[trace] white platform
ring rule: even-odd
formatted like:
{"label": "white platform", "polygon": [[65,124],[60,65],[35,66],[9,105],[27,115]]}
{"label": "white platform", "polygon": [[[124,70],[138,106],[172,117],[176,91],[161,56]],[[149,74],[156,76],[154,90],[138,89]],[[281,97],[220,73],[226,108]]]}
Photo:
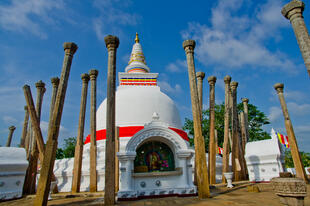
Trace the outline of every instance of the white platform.
{"label": "white platform", "polygon": [[26,158],[26,152],[24,148],[6,147],[0,147],[0,200],[6,200],[18,198],[22,197],[22,193],[25,176],[28,165],[28,162]]}

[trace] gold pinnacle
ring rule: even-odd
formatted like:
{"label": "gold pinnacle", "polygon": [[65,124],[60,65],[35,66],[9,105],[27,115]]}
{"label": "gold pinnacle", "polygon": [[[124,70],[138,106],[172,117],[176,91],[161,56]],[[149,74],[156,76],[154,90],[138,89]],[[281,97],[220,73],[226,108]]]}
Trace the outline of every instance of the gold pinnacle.
{"label": "gold pinnacle", "polygon": [[135,43],[139,43],[139,39],[137,31],[136,34]]}

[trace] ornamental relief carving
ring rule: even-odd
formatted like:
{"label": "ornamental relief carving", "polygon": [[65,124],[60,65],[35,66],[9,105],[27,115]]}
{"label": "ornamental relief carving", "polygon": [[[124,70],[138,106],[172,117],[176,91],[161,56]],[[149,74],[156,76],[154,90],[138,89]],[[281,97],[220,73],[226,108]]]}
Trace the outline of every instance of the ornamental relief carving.
{"label": "ornamental relief carving", "polygon": [[180,137],[176,134],[172,134],[172,130],[171,132],[170,129],[164,128],[154,128],[152,129],[148,128],[147,130],[143,131],[143,130],[139,132],[130,139],[126,147],[126,151],[136,151],[137,147],[145,140],[152,137],[162,137],[166,139],[172,143],[175,147],[178,150],[184,148],[182,149],[187,149],[187,145],[185,143],[181,142],[180,141]]}

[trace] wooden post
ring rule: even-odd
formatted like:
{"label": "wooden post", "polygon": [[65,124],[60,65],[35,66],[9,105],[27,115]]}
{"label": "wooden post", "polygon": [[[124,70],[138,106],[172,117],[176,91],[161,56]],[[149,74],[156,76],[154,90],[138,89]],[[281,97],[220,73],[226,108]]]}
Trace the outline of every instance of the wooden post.
{"label": "wooden post", "polygon": [[223,166],[222,171],[222,182],[225,183],[226,183],[226,179],[224,175],[224,173],[229,172],[229,150],[230,152],[229,145],[229,136],[230,132],[229,129],[230,111],[230,98],[231,94],[230,87],[231,77],[227,75],[227,76],[224,77],[225,89],[225,104],[224,123],[224,133],[223,152],[223,157],[222,162]]}
{"label": "wooden post", "polygon": [[16,128],[15,126],[10,126],[9,129],[9,133],[6,145],[6,147],[10,147],[13,134],[13,133]]}
{"label": "wooden post", "polygon": [[209,134],[209,162],[208,167],[209,165],[210,184],[215,184],[216,182],[216,151],[215,132],[215,88],[216,78],[215,76],[212,76],[208,77],[208,82],[210,87],[209,106],[210,115],[209,116],[210,127]]}
{"label": "wooden post", "polygon": [[[115,156],[115,192],[118,192],[119,188],[119,161],[117,155],[116,155]],[[116,127],[115,130],[115,154],[116,154],[118,153],[116,152],[119,152],[120,143],[119,134],[119,127]]]}
{"label": "wooden post", "polygon": [[185,51],[187,60],[189,80],[191,94],[192,112],[193,114],[194,132],[195,154],[199,160],[197,166],[196,165],[197,172],[198,194],[199,198],[206,198],[210,197],[210,194],[207,167],[206,163],[205,144],[204,139],[202,135],[201,112],[200,102],[199,102],[197,85],[196,82],[195,73],[194,56],[195,40],[185,40],[183,43],[183,47]]}
{"label": "wooden post", "polygon": [[281,12],[284,17],[290,20],[300,49],[308,72],[309,77],[310,75],[310,40],[308,31],[304,21],[303,13],[305,6],[304,2],[303,2],[299,0],[293,0],[287,4],[283,7]]}
{"label": "wooden post", "polygon": [[[37,134],[33,133],[32,138],[31,154],[30,158],[29,167],[30,182],[29,187],[29,194],[33,194],[35,193],[36,185],[36,178],[37,172],[38,158],[39,152],[36,139],[37,139],[36,135]],[[45,83],[40,80],[35,85],[37,89],[36,105],[35,110],[36,108],[36,114],[38,122],[38,124],[40,124],[41,112],[42,104],[43,100],[43,96],[46,90],[45,87]]]}
{"label": "wooden post", "polygon": [[24,107],[25,113],[24,122],[23,127],[21,139],[20,143],[20,147],[25,148],[25,142],[27,134],[28,123],[29,119],[29,114],[27,106]]}
{"label": "wooden post", "polygon": [[104,38],[108,52],[108,66],[107,89],[107,113],[106,120],[106,148],[105,171],[105,184],[104,205],[115,205],[115,93],[116,71],[116,52],[119,45],[119,39],[115,36],[109,35]]}
{"label": "wooden post", "polygon": [[73,43],[64,43],[65,54],[61,76],[60,81],[59,87],[57,93],[52,119],[50,126],[48,130],[48,136],[46,145],[46,149],[44,153],[44,158],[41,171],[37,189],[36,198],[34,202],[35,206],[47,205],[47,201],[50,188],[51,179],[55,160],[58,141],[59,130],[62,114],[64,103],[67,86],[73,56],[77,49],[77,45]]}
{"label": "wooden post", "polygon": [[296,176],[303,179],[306,183],[309,183],[309,181],[306,174],[300,155],[296,138],[294,132],[293,126],[291,122],[286,103],[285,101],[283,92],[284,84],[278,83],[274,85],[274,87],[277,92],[280,102],[283,113],[285,124],[286,129],[288,137],[291,153],[293,159],[294,165],[296,172]]}
{"label": "wooden post", "polygon": [[90,115],[90,142],[90,186],[90,192],[96,192],[97,190],[97,173],[96,164],[97,156],[96,135],[96,79],[98,75],[98,71],[94,69],[89,71],[89,73],[91,84],[91,100],[90,104],[91,108]]}
{"label": "wooden post", "polygon": [[81,100],[79,118],[79,123],[77,137],[77,142],[75,147],[74,166],[73,172],[72,187],[72,193],[76,193],[80,192],[80,183],[81,179],[82,167],[83,144],[84,133],[85,115],[86,110],[87,94],[88,82],[90,78],[88,74],[86,73],[81,75],[82,83],[82,89]]}
{"label": "wooden post", "polygon": [[[197,72],[196,75],[197,81],[197,85],[199,101],[200,105],[201,113],[201,118],[202,120],[203,102],[203,80],[205,76],[205,73],[203,72]],[[194,176],[194,185],[198,186],[197,185],[197,168],[196,170],[197,161],[200,161],[196,158],[198,157],[195,155],[195,159]]]}

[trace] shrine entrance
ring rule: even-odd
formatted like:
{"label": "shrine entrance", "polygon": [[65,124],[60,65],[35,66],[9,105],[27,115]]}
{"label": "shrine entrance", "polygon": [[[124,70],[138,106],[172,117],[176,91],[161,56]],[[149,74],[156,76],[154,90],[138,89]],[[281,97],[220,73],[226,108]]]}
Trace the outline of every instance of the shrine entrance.
{"label": "shrine entrance", "polygon": [[158,141],[148,141],[137,148],[136,153],[136,157],[134,161],[134,171],[135,173],[144,172],[157,172],[174,171],[175,169],[174,153],[172,151],[169,146],[162,142]]}

